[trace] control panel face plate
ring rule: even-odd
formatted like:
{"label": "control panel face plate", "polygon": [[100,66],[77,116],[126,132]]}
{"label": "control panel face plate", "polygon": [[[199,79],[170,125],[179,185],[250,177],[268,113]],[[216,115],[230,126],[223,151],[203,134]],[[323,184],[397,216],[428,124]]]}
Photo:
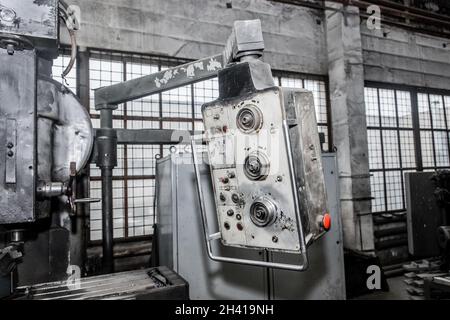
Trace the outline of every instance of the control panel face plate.
{"label": "control panel face plate", "polygon": [[203,113],[210,165],[222,243],[226,245],[259,249],[264,248],[275,251],[300,252],[300,242],[298,234],[298,227],[302,222],[297,221],[290,170],[283,128],[284,110],[280,88],[274,87],[242,100],[215,101],[204,106]]}

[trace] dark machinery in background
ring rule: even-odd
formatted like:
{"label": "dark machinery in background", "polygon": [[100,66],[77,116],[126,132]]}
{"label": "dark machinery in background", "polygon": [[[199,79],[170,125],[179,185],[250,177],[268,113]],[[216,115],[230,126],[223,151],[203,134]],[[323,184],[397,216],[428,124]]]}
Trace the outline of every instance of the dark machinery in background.
{"label": "dark machinery in background", "polygon": [[406,173],[405,178],[407,197],[407,216],[408,238],[409,253],[416,258],[426,258],[436,256],[442,256],[441,270],[446,271],[450,270],[449,260],[450,230],[450,171],[438,171],[436,172],[424,172]]}
{"label": "dark machinery in background", "polygon": [[443,271],[450,271],[450,171],[444,170],[436,172],[432,178],[435,185],[435,194],[439,208],[441,209],[441,224],[437,230],[437,240],[439,247],[441,251],[442,262],[441,269]]}
{"label": "dark machinery in background", "polygon": [[423,282],[424,296],[428,299],[441,299],[450,297],[450,191],[450,171],[424,172],[406,173],[405,178],[407,197],[407,216],[408,238],[409,253],[415,258],[430,258],[436,261],[436,270],[426,271],[422,281]]}

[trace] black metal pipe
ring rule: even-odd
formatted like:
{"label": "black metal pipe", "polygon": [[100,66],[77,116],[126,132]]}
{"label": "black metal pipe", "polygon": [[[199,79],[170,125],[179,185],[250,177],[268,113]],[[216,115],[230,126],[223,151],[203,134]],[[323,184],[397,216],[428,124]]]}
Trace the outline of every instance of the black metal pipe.
{"label": "black metal pipe", "polygon": [[112,189],[113,191],[112,182],[112,169],[105,167],[101,169],[102,183],[102,234],[103,264],[103,271],[106,273],[110,273],[114,272],[113,240],[113,204]]}
{"label": "black metal pipe", "polygon": [[101,169],[102,191],[102,243],[103,255],[102,264],[103,272],[108,273],[114,272],[113,235],[113,170],[117,163],[117,138],[116,131],[112,128],[113,122],[112,111],[118,107],[114,105],[105,105],[100,107],[101,128],[96,131],[98,135],[96,141],[98,153],[97,160],[97,166]]}

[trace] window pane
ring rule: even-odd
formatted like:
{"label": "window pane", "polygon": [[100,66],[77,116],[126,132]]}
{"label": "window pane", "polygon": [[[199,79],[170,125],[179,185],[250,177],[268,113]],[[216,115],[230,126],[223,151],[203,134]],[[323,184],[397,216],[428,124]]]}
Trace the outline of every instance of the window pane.
{"label": "window pane", "polygon": [[396,109],[395,106],[394,90],[380,89],[379,92],[380,105],[381,119],[382,125],[386,127],[397,127]]}
{"label": "window pane", "polygon": [[397,131],[393,130],[382,130],[383,143],[384,157],[385,168],[400,168],[399,155],[398,136]]}
{"label": "window pane", "polygon": [[406,131],[400,131],[400,143],[401,147],[402,163],[402,167],[405,168],[411,168],[416,167],[415,153],[415,149],[413,131],[409,131],[404,130]]}
{"label": "window pane", "polygon": [[431,111],[433,123],[433,129],[446,129],[445,116],[443,102],[442,96],[438,95],[430,95],[429,97],[430,101]]}
{"label": "window pane", "polygon": [[379,119],[378,96],[378,89],[374,88],[365,88],[365,101],[366,111],[367,125],[370,126],[380,126]]}
{"label": "window pane", "polygon": [[155,156],[160,153],[160,149],[159,145],[131,145],[127,147],[128,157],[127,161],[128,167],[128,176],[144,176],[155,175]]}
{"label": "window pane", "polygon": [[303,79],[291,77],[281,77],[281,85],[282,87],[291,88],[304,88],[303,83]]}
{"label": "window pane", "polygon": [[436,166],[441,167],[445,166],[449,166],[449,156],[448,147],[447,132],[441,131],[435,131],[434,134],[435,151],[436,159]]}
{"label": "window pane", "polygon": [[368,133],[368,137],[369,159],[369,163],[370,169],[382,169],[382,146],[381,141],[380,130],[370,130],[369,128]]}
{"label": "window pane", "polygon": [[218,85],[218,78],[208,80],[204,81],[194,84],[194,112],[195,118],[200,119],[202,118],[201,108],[203,104],[210,102],[218,98],[219,94]]}
{"label": "window pane", "polygon": [[370,180],[371,186],[371,193],[373,198],[372,203],[372,211],[374,212],[378,212],[385,211],[385,204],[384,183],[383,172],[373,172],[372,171]]}
{"label": "window pane", "polygon": [[444,100],[445,108],[447,123],[447,128],[450,129],[450,96],[444,96]]}
{"label": "window pane", "polygon": [[387,210],[398,210],[403,209],[403,195],[402,190],[401,171],[387,171],[385,174],[386,180],[387,202]]}
{"label": "window pane", "polygon": [[412,120],[411,101],[411,96],[409,92],[405,91],[396,91],[397,103],[397,108],[399,124],[399,127],[408,128],[412,128],[413,126]]}
{"label": "window pane", "polygon": [[[90,89],[90,114],[99,114],[99,111],[95,110],[95,106],[94,95],[95,89],[105,86],[107,86],[118,83],[124,81],[123,67],[123,63],[114,59],[111,55],[107,54],[102,54],[100,58],[90,58],[89,61]],[[123,104],[119,105],[117,110],[114,111],[114,115],[123,115]]]}
{"label": "window pane", "polygon": [[155,185],[153,179],[134,179],[128,181],[128,203],[129,207],[128,222],[128,236],[140,236],[153,234],[153,227],[154,209],[153,205],[154,203]]}
{"label": "window pane", "polygon": [[434,167],[434,163],[433,146],[432,134],[431,131],[421,131],[420,135],[421,145],[422,158],[423,166],[426,167]]}
{"label": "window pane", "polygon": [[431,128],[430,110],[429,109],[428,95],[419,93],[418,96],[418,108],[420,127],[423,128]]}
{"label": "window pane", "polygon": [[317,123],[327,123],[327,105],[326,94],[325,83],[322,81],[305,79],[304,82],[305,89],[309,90],[313,93],[314,97],[314,105],[316,112]]}
{"label": "window pane", "polygon": [[[127,116],[134,116],[159,117],[159,94],[150,96],[135,100],[127,103]],[[143,62],[139,63],[135,62],[126,62],[126,80],[130,80],[134,79],[157,72],[158,72],[158,65],[150,64]]]}
{"label": "window pane", "polygon": [[162,117],[188,118],[192,118],[192,107],[191,86],[189,85],[183,87],[167,91],[162,94]]}

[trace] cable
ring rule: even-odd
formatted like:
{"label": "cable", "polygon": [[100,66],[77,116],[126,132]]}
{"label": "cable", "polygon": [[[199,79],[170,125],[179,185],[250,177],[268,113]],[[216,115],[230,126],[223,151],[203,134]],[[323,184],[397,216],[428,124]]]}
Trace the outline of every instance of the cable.
{"label": "cable", "polygon": [[77,55],[77,45],[76,40],[75,31],[79,29],[79,22],[76,17],[75,13],[64,1],[60,0],[59,5],[59,14],[61,18],[64,22],[66,26],[70,36],[71,44],[71,57],[69,63],[61,75],[62,79],[67,83],[66,77],[72,69],[75,63]]}

